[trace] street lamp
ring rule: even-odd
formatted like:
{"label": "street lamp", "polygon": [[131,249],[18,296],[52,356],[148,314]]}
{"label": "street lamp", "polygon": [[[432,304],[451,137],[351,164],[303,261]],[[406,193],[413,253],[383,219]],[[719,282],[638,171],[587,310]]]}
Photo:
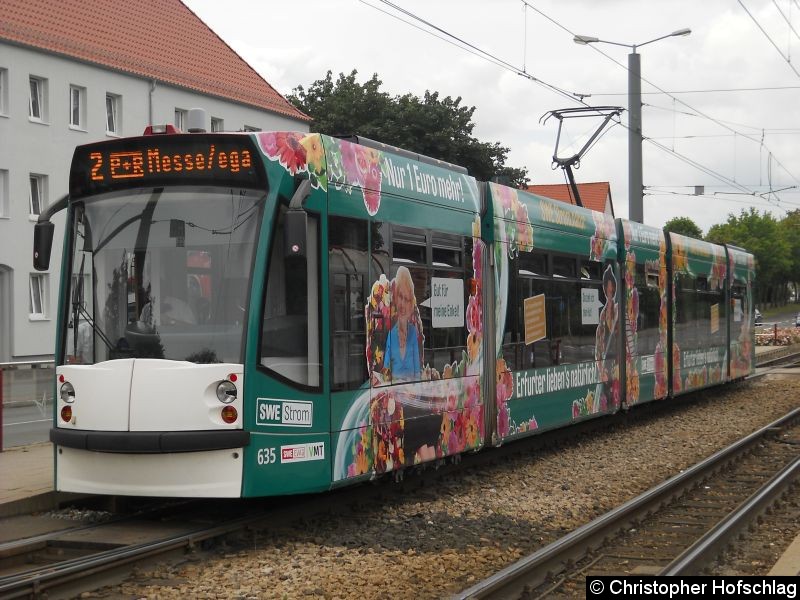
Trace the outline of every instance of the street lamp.
{"label": "street lamp", "polygon": [[639,44],[627,44],[598,39],[590,36],[577,35],[572,39],[576,44],[587,45],[591,43],[604,43],[631,48],[631,52],[628,56],[628,98],[629,120],[629,220],[643,223],[643,191],[642,158],[641,78],[640,55],[636,52],[637,48],[669,37],[689,35],[692,31],[688,28],[684,28]]}

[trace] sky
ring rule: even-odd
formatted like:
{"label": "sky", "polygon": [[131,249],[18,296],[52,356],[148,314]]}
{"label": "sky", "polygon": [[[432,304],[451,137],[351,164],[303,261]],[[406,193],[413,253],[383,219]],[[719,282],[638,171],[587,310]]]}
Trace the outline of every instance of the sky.
{"label": "sky", "polygon": [[[800,0],[524,0],[295,0],[291,3],[268,0],[183,0],[187,5],[279,92],[287,94],[299,85],[307,87],[330,70],[334,76],[356,70],[361,84],[377,72],[386,93],[422,95],[427,90],[462,99],[463,104],[475,107],[473,134],[483,142],[499,142],[510,149],[506,165],[527,168],[531,183],[564,183],[564,171],[552,168],[558,121],[541,119],[548,111],[582,106],[575,94],[587,94],[583,101],[590,106],[627,106],[629,48],[606,43],[579,45],[572,40],[577,34],[640,47],[642,83],[644,223],[659,227],[673,217],[689,217],[704,230],[752,206],[779,219],[800,205]],[[628,216],[628,110],[584,155],[575,174],[577,182],[610,181],[616,216]],[[602,120],[582,117],[565,123],[558,154],[561,158],[577,153]],[[691,28],[691,35],[646,42],[685,28]],[[434,30],[415,16],[440,29]]]}

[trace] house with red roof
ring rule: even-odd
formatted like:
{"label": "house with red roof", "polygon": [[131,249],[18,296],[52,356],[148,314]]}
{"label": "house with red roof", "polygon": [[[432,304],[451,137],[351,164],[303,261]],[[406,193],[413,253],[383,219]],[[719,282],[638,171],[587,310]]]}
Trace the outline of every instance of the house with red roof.
{"label": "house with red roof", "polygon": [[310,118],[298,110],[180,0],[145,0],[134,2],[111,2],[104,0],[3,0],[0,12],[0,363],[52,358],[54,342],[63,214],[55,216],[56,230],[50,272],[38,273],[31,267],[33,229],[38,213],[67,192],[70,161],[76,145],[122,136],[140,135],[148,124],[173,124],[185,131],[189,108],[204,108],[207,131],[272,130],[309,131]]}
{"label": "house with red roof", "polygon": [[[613,216],[614,212],[609,182],[594,182],[590,183],[578,183],[577,185],[582,205],[587,208]],[[526,188],[529,192],[542,196],[575,205],[577,204],[570,186],[566,184],[540,184],[538,185],[531,185]]]}

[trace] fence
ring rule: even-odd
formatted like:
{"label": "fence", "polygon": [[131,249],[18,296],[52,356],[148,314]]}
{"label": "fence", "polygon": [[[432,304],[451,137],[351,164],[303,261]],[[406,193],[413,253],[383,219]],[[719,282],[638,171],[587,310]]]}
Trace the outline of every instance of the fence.
{"label": "fence", "polygon": [[3,415],[6,408],[12,408],[23,405],[38,406],[42,414],[49,415],[49,407],[52,407],[55,371],[53,361],[29,361],[27,362],[0,362],[0,452],[4,448],[3,431],[4,419]]}

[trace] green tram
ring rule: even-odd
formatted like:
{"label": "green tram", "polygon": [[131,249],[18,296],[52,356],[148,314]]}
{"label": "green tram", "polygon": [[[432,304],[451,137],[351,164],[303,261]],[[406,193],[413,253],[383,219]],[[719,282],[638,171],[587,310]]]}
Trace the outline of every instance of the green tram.
{"label": "green tram", "polygon": [[753,258],[744,251],[696,241],[493,183],[476,182],[463,168],[361,138],[343,139],[312,133],[181,134],[167,131],[77,147],[72,164],[69,194],[41,216],[35,230],[34,265],[47,270],[56,212],[66,210],[56,353],[57,397],[51,439],[55,446],[57,490],[148,496],[243,497],[323,491],[449,457],[748,375],[753,371]]}

